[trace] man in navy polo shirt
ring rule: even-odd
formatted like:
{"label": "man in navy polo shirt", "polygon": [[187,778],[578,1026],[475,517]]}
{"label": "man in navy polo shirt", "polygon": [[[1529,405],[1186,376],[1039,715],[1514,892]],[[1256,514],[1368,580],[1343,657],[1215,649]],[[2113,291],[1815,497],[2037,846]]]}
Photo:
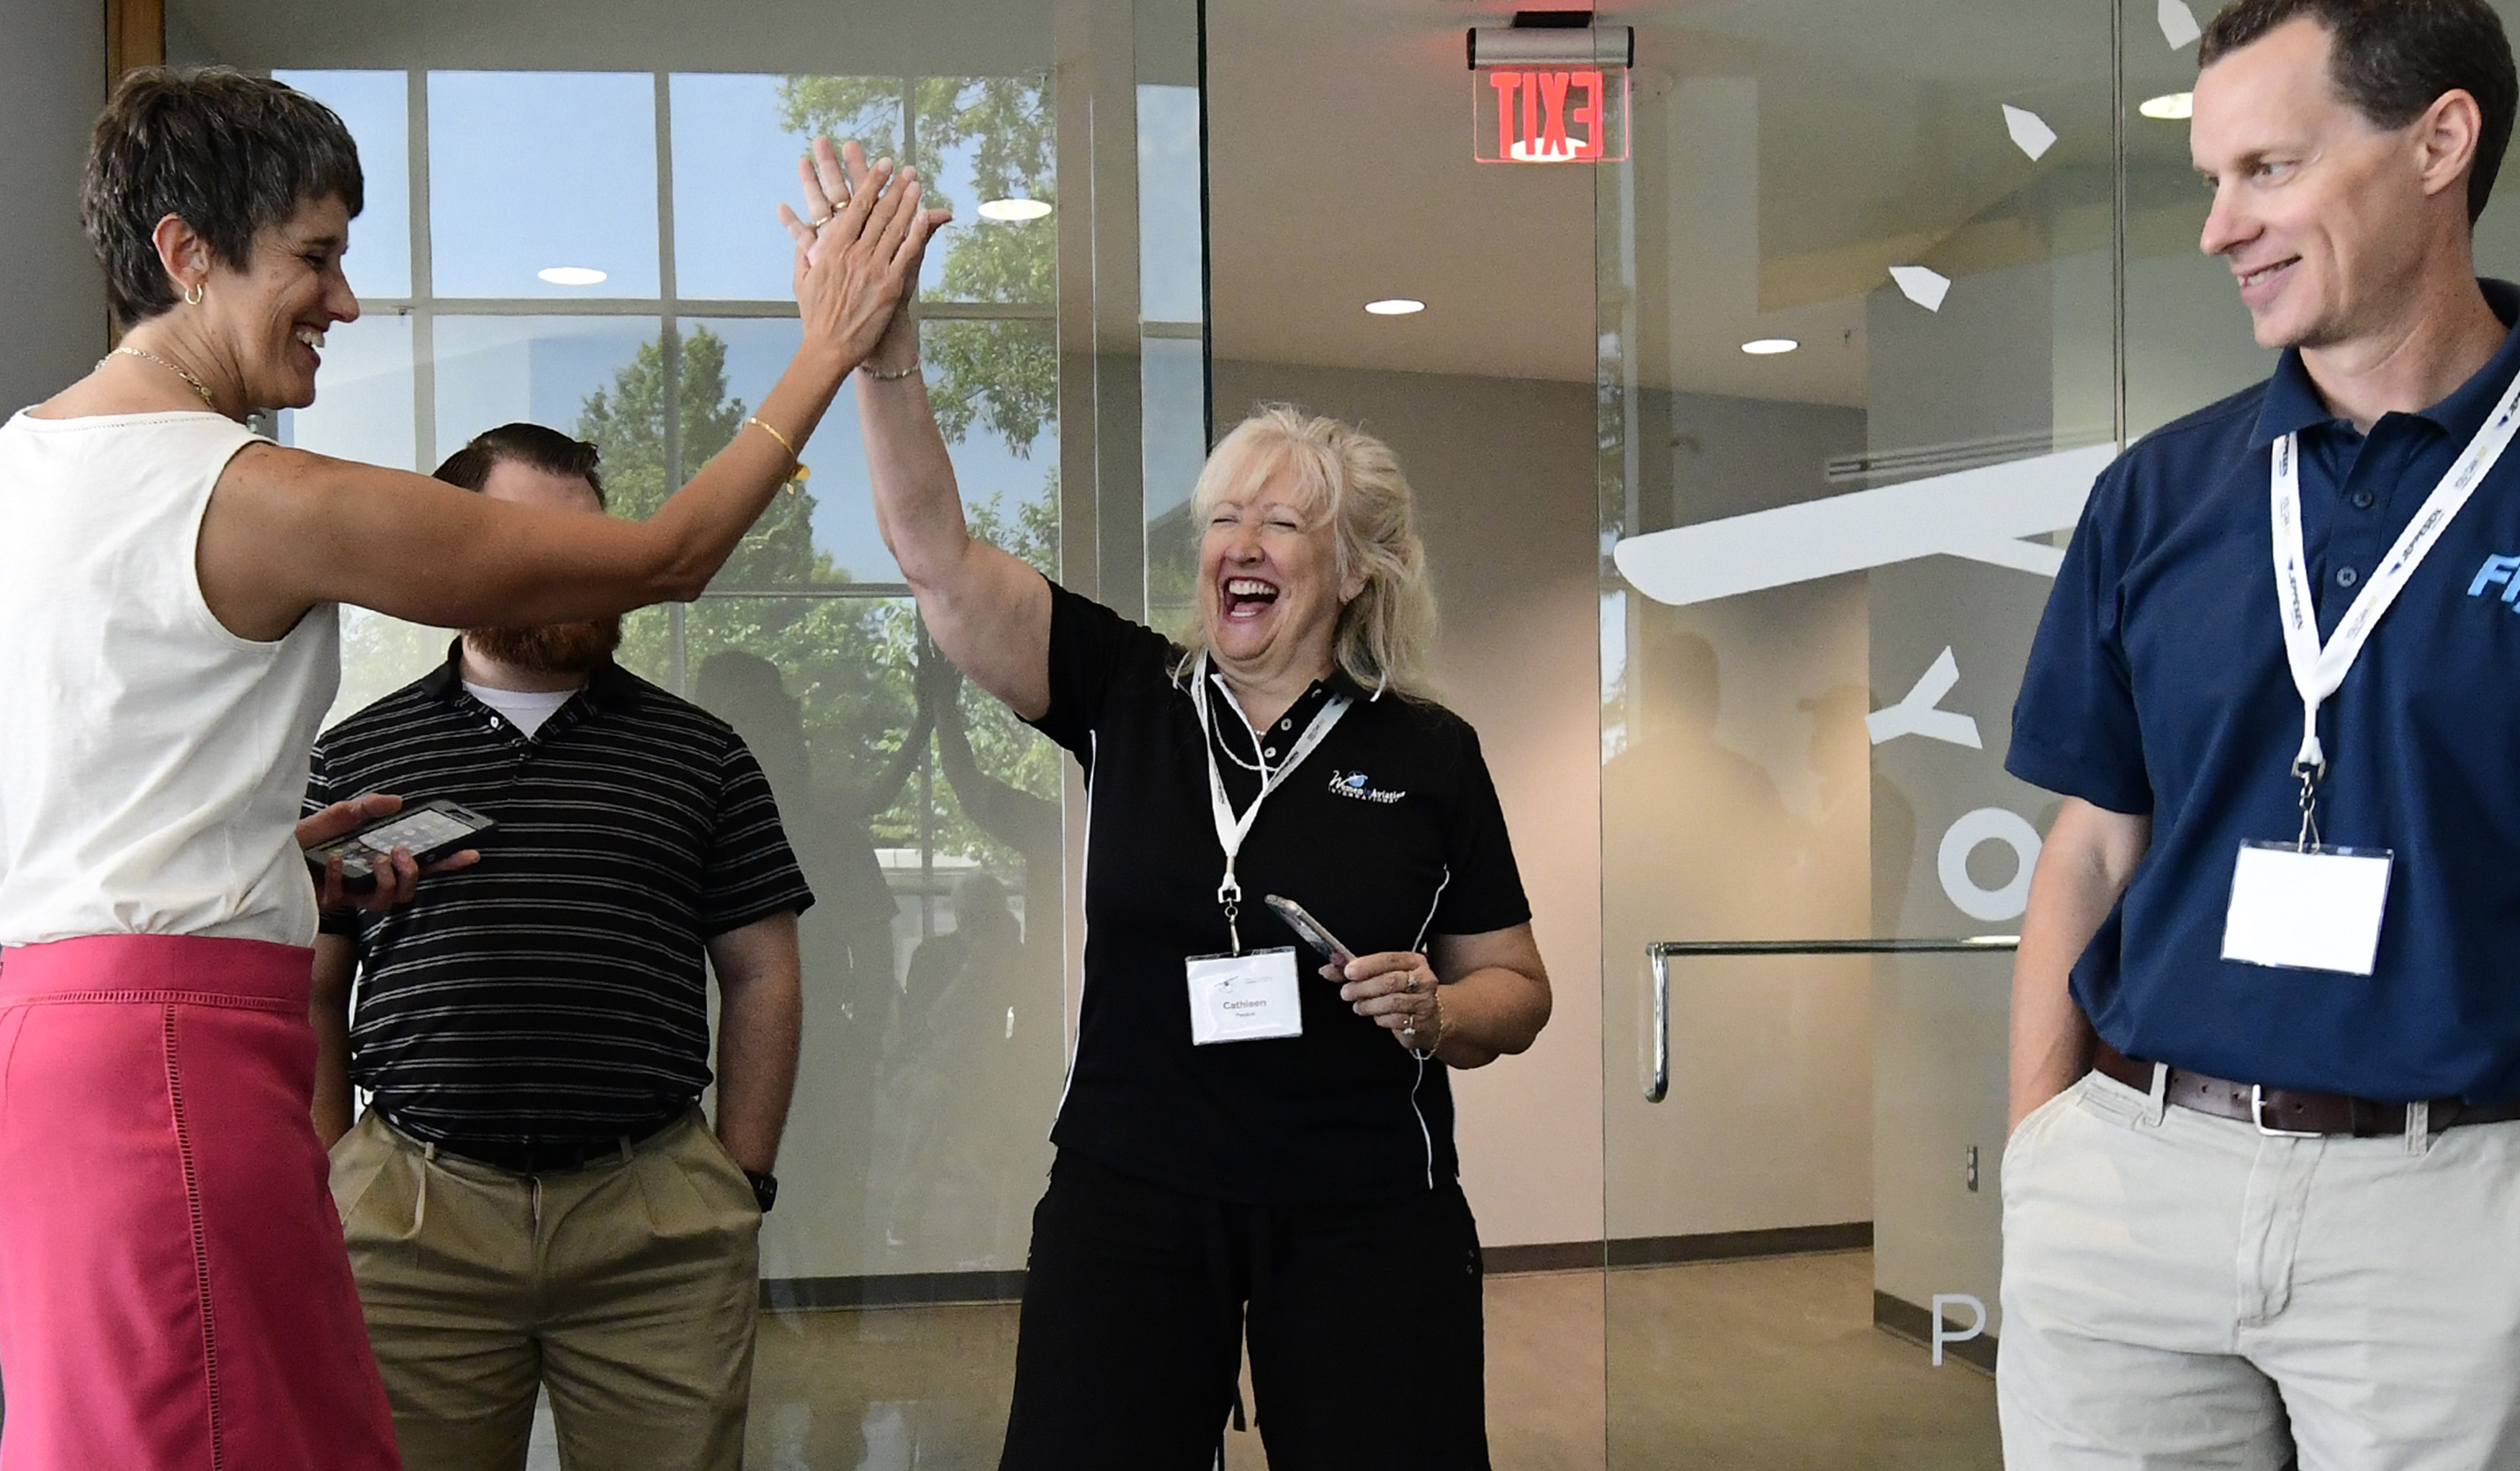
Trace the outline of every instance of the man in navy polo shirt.
{"label": "man in navy polo shirt", "polygon": [[2017,704],[2008,769],[2066,797],[2037,867],[2015,977],[2000,1399],[2008,1467],[2473,1468],[2520,1466],[2520,453],[2501,452],[2520,421],[2520,290],[2474,278],[2470,235],[2510,137],[2516,89],[2509,46],[2486,0],[2236,0],[2205,32],[2190,146],[2214,198],[2201,247],[2229,261],[2260,344],[2284,349],[2272,379],[2145,437],[2102,476],[2069,549]]}

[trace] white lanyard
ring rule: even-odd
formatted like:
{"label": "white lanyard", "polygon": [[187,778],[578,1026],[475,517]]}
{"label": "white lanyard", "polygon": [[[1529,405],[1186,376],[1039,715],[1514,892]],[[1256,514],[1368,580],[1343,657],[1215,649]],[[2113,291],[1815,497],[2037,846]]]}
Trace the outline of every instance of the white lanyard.
{"label": "white lanyard", "polygon": [[1202,651],[1193,670],[1194,687],[1193,701],[1202,731],[1214,823],[1226,862],[1217,899],[1226,913],[1235,955],[1241,953],[1237,922],[1241,892],[1236,874],[1236,860],[1265,799],[1320,745],[1354,702],[1345,694],[1333,694],[1312,721],[1281,765],[1271,771],[1262,757],[1260,790],[1249,807],[1238,819],[1232,810],[1216,756],[1209,705],[1208,658]]}
{"label": "white lanyard", "polygon": [[2288,664],[2304,705],[2304,735],[2292,768],[2302,781],[2303,844],[2317,841],[2312,813],[2314,781],[2324,770],[2324,752],[2317,733],[2318,709],[2338,690],[2382,616],[2502,453],[2520,425],[2520,377],[2516,377],[2498,404],[2372,573],[2324,646],[2319,643],[2301,524],[2297,434],[2286,434],[2273,443],[2271,461],[2271,501],[2273,560]]}

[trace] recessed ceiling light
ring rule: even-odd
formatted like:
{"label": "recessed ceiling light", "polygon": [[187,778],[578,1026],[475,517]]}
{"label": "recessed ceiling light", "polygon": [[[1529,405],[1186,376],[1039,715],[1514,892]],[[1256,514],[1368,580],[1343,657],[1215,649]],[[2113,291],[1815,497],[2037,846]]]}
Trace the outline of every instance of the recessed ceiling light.
{"label": "recessed ceiling light", "polygon": [[1799,347],[1797,339],[1778,337],[1753,339],[1740,345],[1744,353],[1755,355],[1775,355],[1792,352]]}
{"label": "recessed ceiling light", "polygon": [[1372,314],[1385,316],[1396,316],[1413,314],[1425,310],[1425,302],[1411,298],[1386,298],[1366,303],[1365,310]]}
{"label": "recessed ceiling light", "polygon": [[2182,120],[2192,117],[2192,92],[2179,92],[2150,98],[2138,104],[2138,111],[2145,117],[2166,120]]}
{"label": "recessed ceiling light", "polygon": [[1002,222],[1023,222],[1039,219],[1053,213],[1053,206],[1049,201],[1029,199],[1008,198],[984,201],[977,206],[977,212],[982,218]]}
{"label": "recessed ceiling light", "polygon": [[537,271],[538,278],[550,284],[567,287],[580,287],[600,284],[608,279],[608,273],[598,269],[576,266],[554,266]]}

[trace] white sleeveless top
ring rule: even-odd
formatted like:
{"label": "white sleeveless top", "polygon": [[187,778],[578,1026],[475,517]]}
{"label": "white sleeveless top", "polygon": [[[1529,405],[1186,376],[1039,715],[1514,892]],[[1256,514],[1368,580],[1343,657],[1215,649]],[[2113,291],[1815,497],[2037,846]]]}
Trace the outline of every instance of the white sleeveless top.
{"label": "white sleeveless top", "polygon": [[223,415],[197,411],[39,421],[21,413],[0,428],[0,946],[90,935],[134,933],[243,937],[308,946],[317,930],[313,888],[292,832],[307,786],[310,745],[338,685],[338,609],[321,604],[276,644],[232,635],[207,608],[197,578],[196,547],[204,508],[226,464],[255,436]]}

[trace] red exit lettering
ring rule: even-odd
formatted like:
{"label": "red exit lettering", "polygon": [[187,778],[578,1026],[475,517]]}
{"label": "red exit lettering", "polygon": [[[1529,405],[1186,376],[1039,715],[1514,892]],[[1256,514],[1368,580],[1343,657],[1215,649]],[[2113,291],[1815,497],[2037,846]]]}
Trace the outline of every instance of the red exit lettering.
{"label": "red exit lettering", "polygon": [[[1611,160],[1625,157],[1626,74],[1624,69],[1550,70],[1487,70],[1482,91],[1474,96],[1478,112],[1475,154],[1480,161],[1575,162]],[[1492,111],[1493,152],[1488,146]]]}

